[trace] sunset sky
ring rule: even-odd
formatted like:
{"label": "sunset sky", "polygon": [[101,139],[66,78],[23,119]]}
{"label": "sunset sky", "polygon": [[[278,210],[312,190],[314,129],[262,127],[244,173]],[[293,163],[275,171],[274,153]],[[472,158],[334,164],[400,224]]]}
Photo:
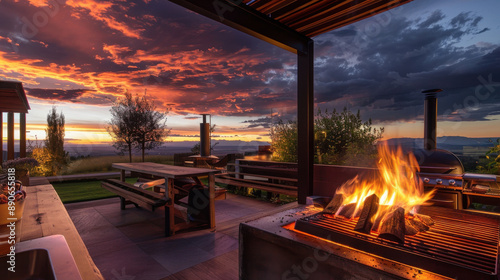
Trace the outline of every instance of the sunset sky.
{"label": "sunset sky", "polygon": [[[294,119],[296,112],[296,57],[291,53],[187,10],[168,1],[146,0],[125,1],[71,0],[0,0],[0,80],[22,81],[32,108],[27,117],[29,139],[45,139],[46,115],[53,105],[66,116],[66,141],[77,143],[97,143],[111,141],[105,129],[111,103],[127,91],[147,95],[162,110],[169,110],[167,123],[171,131],[170,141],[195,140],[199,132],[200,113],[212,114],[212,123],[217,124],[214,139],[268,141],[269,126],[279,118]],[[415,0],[409,4],[346,27],[314,37],[315,43],[315,98],[317,107],[329,110],[347,108],[354,111],[359,110],[364,119],[371,118],[375,127],[385,127],[384,138],[423,136],[423,89],[438,88],[445,89],[439,96],[439,136],[500,137],[500,0]]]}

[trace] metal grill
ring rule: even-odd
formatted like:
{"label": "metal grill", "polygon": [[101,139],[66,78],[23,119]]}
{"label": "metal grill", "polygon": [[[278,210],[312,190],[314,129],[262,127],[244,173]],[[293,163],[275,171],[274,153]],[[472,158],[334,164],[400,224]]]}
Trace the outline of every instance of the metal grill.
{"label": "metal grill", "polygon": [[498,264],[500,226],[498,219],[474,215],[461,211],[451,209],[428,207],[423,207],[420,212],[430,216],[434,219],[435,223],[428,232],[421,232],[414,236],[406,236],[404,244],[394,242],[378,238],[376,233],[365,234],[354,231],[357,220],[348,220],[327,214],[320,213],[297,220],[295,230],[300,231],[363,251],[449,277],[457,279],[500,279],[497,272]]}

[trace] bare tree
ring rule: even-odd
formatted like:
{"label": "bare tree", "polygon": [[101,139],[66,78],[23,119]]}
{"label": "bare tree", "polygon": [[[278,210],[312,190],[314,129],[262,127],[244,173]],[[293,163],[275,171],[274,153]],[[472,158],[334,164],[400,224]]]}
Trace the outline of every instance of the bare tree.
{"label": "bare tree", "polygon": [[110,110],[112,117],[107,128],[108,132],[112,137],[114,141],[113,147],[122,152],[128,151],[129,158],[129,162],[132,162],[132,150],[134,142],[136,130],[137,130],[136,124],[137,120],[136,107],[136,103],[132,95],[127,92],[123,99],[118,99]]}
{"label": "bare tree", "polygon": [[107,129],[114,141],[113,146],[122,152],[128,151],[129,161],[132,162],[132,148],[142,150],[142,159],[144,162],[144,156],[145,150],[156,148],[163,143],[164,138],[168,136],[169,132],[166,125],[166,113],[157,111],[155,105],[147,99],[146,95],[140,96],[132,96],[132,94],[127,92],[123,98],[116,101],[110,110],[112,117],[108,125]]}
{"label": "bare tree", "polygon": [[137,109],[139,115],[135,137],[135,148],[142,151],[142,160],[144,163],[145,150],[150,150],[160,146],[163,144],[163,140],[167,137],[170,132],[166,124],[166,112],[157,111],[154,103],[148,100],[146,94],[141,97],[137,97],[136,101]]}

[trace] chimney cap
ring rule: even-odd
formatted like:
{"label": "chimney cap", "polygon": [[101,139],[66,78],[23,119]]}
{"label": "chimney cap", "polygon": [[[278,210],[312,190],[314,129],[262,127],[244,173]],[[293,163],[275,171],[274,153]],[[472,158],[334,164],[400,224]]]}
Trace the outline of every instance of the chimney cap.
{"label": "chimney cap", "polygon": [[443,91],[443,89],[430,89],[426,90],[423,90],[422,93],[435,93]]}

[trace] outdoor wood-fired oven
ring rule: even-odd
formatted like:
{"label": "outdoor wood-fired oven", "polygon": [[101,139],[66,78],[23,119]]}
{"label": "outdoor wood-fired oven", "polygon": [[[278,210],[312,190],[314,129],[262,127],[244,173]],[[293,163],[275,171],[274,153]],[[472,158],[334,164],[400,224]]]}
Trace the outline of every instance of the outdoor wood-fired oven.
{"label": "outdoor wood-fired oven", "polygon": [[[370,224],[368,230],[360,230],[359,224],[367,210],[353,219],[338,214],[342,210],[328,211],[337,196],[336,188],[356,175],[362,174],[370,178],[376,169],[343,167],[323,167],[326,173],[336,172],[330,189],[323,187],[315,188],[315,196],[308,199],[312,205],[299,207],[240,225],[240,279],[429,279],[499,279],[500,214],[465,211],[471,203],[476,202],[500,206],[500,176],[465,173],[460,160],[453,154],[447,151],[436,149],[436,124],[437,106],[436,93],[441,90],[426,91],[424,149],[415,152],[421,172],[415,174],[422,182],[426,192],[435,192],[431,202],[434,206],[421,206],[417,213],[403,214],[402,238],[388,238]],[[404,222],[420,216],[424,228],[421,232],[409,234]],[[378,206],[378,200],[370,205],[365,198],[364,209],[374,205]],[[431,222],[425,222],[424,216],[430,218]]]}

